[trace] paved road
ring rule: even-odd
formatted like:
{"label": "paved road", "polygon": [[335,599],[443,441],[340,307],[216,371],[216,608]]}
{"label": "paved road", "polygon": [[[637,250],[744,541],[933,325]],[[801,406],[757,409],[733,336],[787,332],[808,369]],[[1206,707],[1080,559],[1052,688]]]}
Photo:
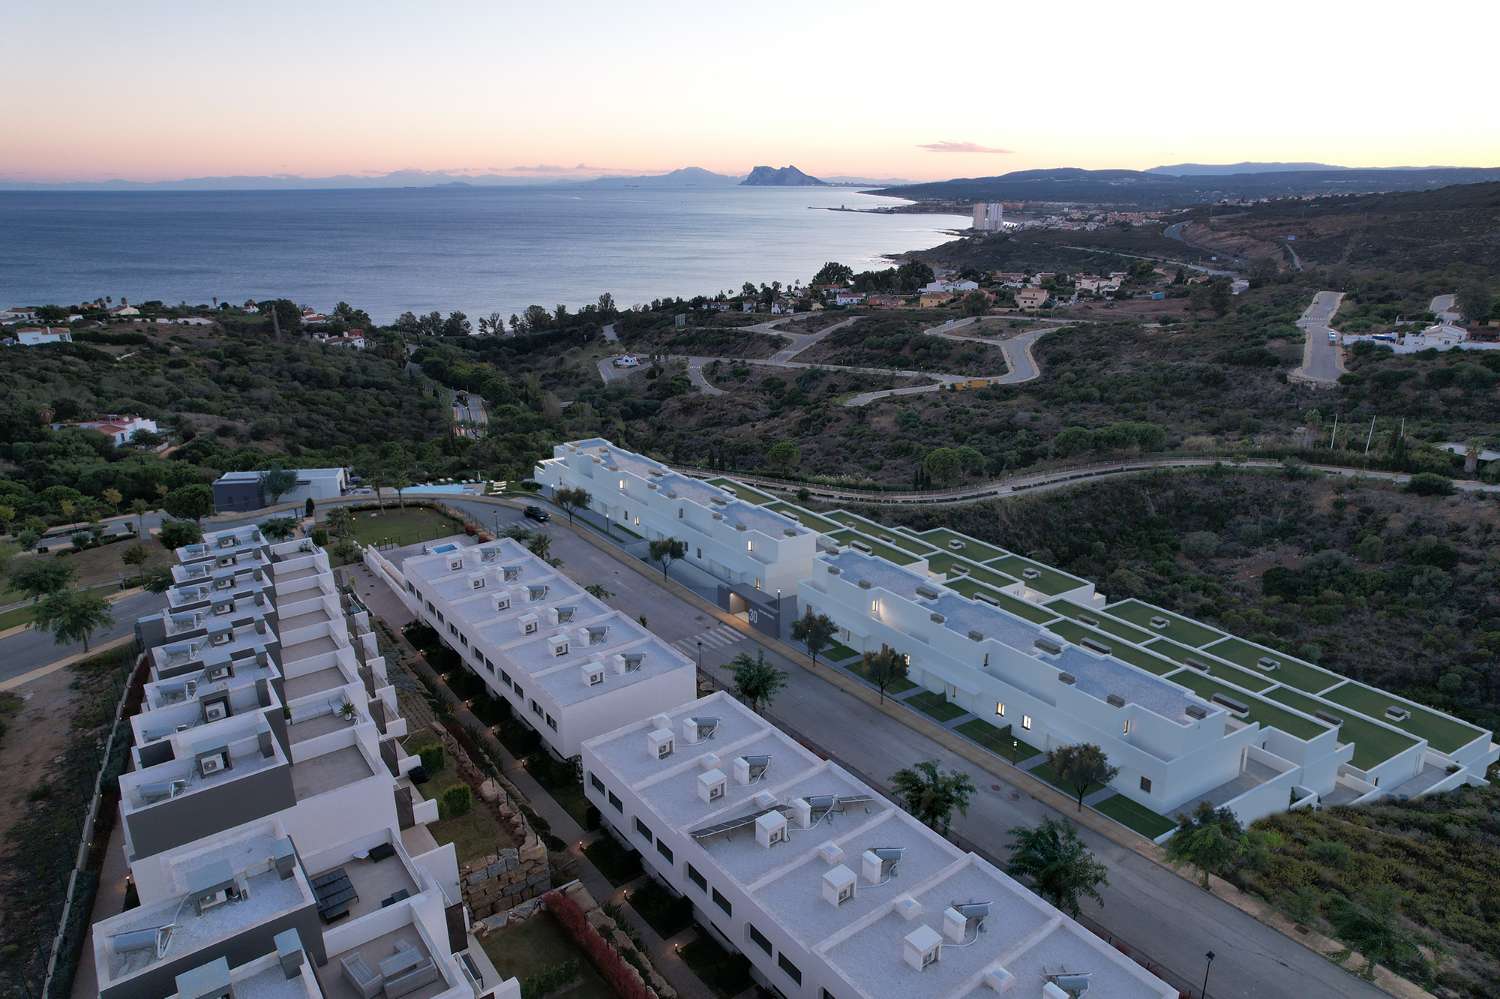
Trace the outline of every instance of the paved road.
{"label": "paved road", "polygon": [[605,341],[611,343],[618,343],[618,337],[614,323],[605,324],[601,329],[601,333]]}
{"label": "paved road", "polygon": [[976,337],[964,336],[954,332],[972,320],[955,320],[926,331],[931,335],[968,344],[979,343],[997,347],[1002,350],[1008,371],[998,376],[973,377],[960,375],[938,375],[939,381],[932,384],[860,393],[846,400],[844,406],[863,406],[886,397],[908,395],[937,391],[943,385],[963,381],[967,382],[982,381],[990,385],[1005,385],[1018,384],[1039,378],[1041,371],[1032,351],[1036,341],[1048,333],[1067,328],[1066,326],[1047,326],[1027,331],[1006,340],[990,341]]}
{"label": "paved road", "polygon": [[687,372],[689,379],[703,394],[710,396],[720,396],[726,394],[725,390],[718,388],[708,378],[704,370],[706,359],[701,357],[688,358]]}
{"label": "paved road", "polygon": [[1428,308],[1441,323],[1458,323],[1462,317],[1456,306],[1456,294],[1444,294],[1433,297]]}
{"label": "paved road", "polygon": [[455,392],[453,404],[453,419],[461,435],[477,437],[482,436],[487,430],[488,417],[484,401],[475,393]]}
{"label": "paved road", "polygon": [[606,385],[626,379],[636,368],[622,368],[614,366],[612,357],[606,357],[598,360],[596,366],[602,380]]}
{"label": "paved road", "polygon": [[[0,681],[14,677],[83,651],[82,643],[56,644],[50,632],[28,629],[0,640]],[[137,618],[153,613],[166,606],[165,596],[143,592],[124,597],[110,605],[115,620],[110,628],[99,630],[90,640],[91,647],[132,633]]]}
{"label": "paved road", "polygon": [[[541,529],[552,535],[552,555],[562,559],[564,573],[584,585],[600,583],[612,593],[607,602],[623,612],[646,620],[650,630],[696,659],[700,640],[705,671],[721,679],[728,673],[718,668],[741,652],[761,649],[772,664],[788,672],[788,684],[770,711],[772,719],[878,785],[892,772],[919,759],[939,759],[944,767],[968,771],[980,789],[966,817],[957,817],[953,830],[1001,860],[1007,855],[1008,828],[1036,824],[1053,809],[946,752],[941,746],[759,644],[752,635],[731,628],[638,573],[567,528],[561,517]],[[1104,909],[1089,907],[1088,914],[1113,933],[1192,982],[1201,978],[1204,952],[1216,952],[1210,992],[1214,999],[1258,999],[1269,996],[1378,998],[1382,993],[1182,878],[1084,828],[1084,839],[1110,869],[1110,883],[1103,891]],[[516,509],[482,501],[460,499],[452,503],[482,523],[500,527],[517,522],[536,530]]]}
{"label": "paved road", "polygon": [[1292,377],[1319,385],[1335,384],[1344,370],[1341,347],[1330,340],[1332,318],[1338,310],[1345,292],[1318,291],[1296,324],[1306,332],[1303,364],[1292,373]]}
{"label": "paved road", "polygon": [[1282,245],[1290,256],[1293,269],[1300,272],[1304,269],[1303,264],[1293,244],[1289,241],[1283,241]]}

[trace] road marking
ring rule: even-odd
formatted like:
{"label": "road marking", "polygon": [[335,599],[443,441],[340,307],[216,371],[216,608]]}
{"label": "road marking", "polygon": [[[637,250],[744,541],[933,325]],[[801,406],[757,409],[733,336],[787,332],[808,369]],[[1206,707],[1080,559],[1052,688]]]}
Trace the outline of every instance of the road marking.
{"label": "road marking", "polygon": [[727,625],[720,624],[699,634],[687,637],[671,643],[676,648],[690,656],[695,655],[700,642],[705,649],[722,648],[745,640],[746,636]]}

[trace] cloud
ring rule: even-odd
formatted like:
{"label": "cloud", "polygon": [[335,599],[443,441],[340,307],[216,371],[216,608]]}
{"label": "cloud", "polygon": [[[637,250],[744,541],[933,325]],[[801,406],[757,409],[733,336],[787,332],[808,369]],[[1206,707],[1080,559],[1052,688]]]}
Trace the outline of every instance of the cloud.
{"label": "cloud", "polygon": [[916,147],[932,152],[946,153],[987,154],[1010,154],[1013,150],[988,146],[970,142],[948,141],[920,144]]}

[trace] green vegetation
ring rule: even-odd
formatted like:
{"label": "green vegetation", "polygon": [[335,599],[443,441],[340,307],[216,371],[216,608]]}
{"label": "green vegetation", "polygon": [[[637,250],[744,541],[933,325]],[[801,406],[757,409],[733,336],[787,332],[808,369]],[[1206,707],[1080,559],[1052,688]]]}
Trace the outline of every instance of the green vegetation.
{"label": "green vegetation", "polygon": [[1294,737],[1306,740],[1322,735],[1330,726],[1292,713],[1265,699],[1234,689],[1196,670],[1182,669],[1168,677],[1171,681],[1189,689],[1206,699],[1211,699],[1216,694],[1221,694],[1248,708],[1247,718],[1262,725],[1274,727]]}
{"label": "green vegetation", "polygon": [[845,529],[831,534],[829,538],[842,545],[858,544],[867,547],[871,553],[898,565],[909,565],[918,561],[918,556],[875,540],[850,529]]}
{"label": "green vegetation", "polygon": [[1068,618],[1136,644],[1144,644],[1152,640],[1152,634],[1119,621],[1109,615],[1088,610],[1067,600],[1056,600],[1046,605],[1048,609]]}
{"label": "green vegetation", "polygon": [[693,918],[692,901],[685,896],[675,896],[653,878],[645,878],[638,887],[630,889],[628,900],[630,905],[662,939],[669,939],[692,924]]}
{"label": "green vegetation", "polygon": [[887,368],[920,371],[954,372],[970,375],[1000,375],[1007,370],[1002,352],[980,341],[968,343],[927,335],[923,330],[943,320],[929,313],[884,312],[862,318],[859,322],[829,334],[821,341],[798,355],[798,361],[856,367]]}
{"label": "green vegetation", "polygon": [[919,820],[946,837],[950,826],[953,811],[966,816],[968,805],[976,789],[969,775],[960,771],[941,771],[936,760],[928,760],[899,770],[890,777],[890,784],[893,792],[906,810]]}
{"label": "green vegetation", "polygon": [[721,477],[707,480],[709,484],[728,490],[741,500],[758,505],[767,505],[777,502],[776,497],[745,484],[726,478]]}
{"label": "green vegetation", "polygon": [[[542,910],[520,923],[483,937],[482,946],[501,978],[515,977],[521,980],[523,999],[532,999],[540,994],[562,993],[569,999],[613,999],[614,995],[586,957],[549,912]],[[572,969],[573,975],[564,982],[544,991],[535,987],[543,979],[550,979],[560,974],[559,969]]]}
{"label": "green vegetation", "polygon": [[[883,696],[887,695],[898,696],[908,691],[915,689],[917,685],[904,676],[891,676],[886,684]],[[879,686],[871,665],[865,659],[861,658],[853,662],[847,664],[846,668],[863,679]]]}
{"label": "green vegetation", "polygon": [[1017,826],[1008,831],[1014,839],[1005,873],[1030,882],[1036,891],[1053,906],[1076,918],[1081,912],[1080,899],[1086,896],[1102,906],[1103,900],[1097,889],[1108,883],[1108,871],[1083,844],[1072,824],[1065,820],[1047,817],[1037,827]]}
{"label": "green vegetation", "polygon": [[427,827],[439,844],[453,843],[460,864],[471,862],[516,845],[487,808],[482,805],[475,807],[473,791],[462,779],[451,762],[445,760],[441,744],[424,734],[424,738],[408,740],[405,750],[421,757],[429,779],[417,789],[424,799],[439,801],[440,819]]}
{"label": "green vegetation", "polygon": [[[1265,690],[1275,685],[1270,675],[1233,666],[1218,660],[1204,651],[1187,647],[1166,639],[1159,639],[1146,646],[1153,652],[1186,665],[1190,669],[1233,683],[1247,690],[1258,692]],[[1199,665],[1206,668],[1199,671]]]}
{"label": "green vegetation", "polygon": [[[1136,600],[1126,600],[1109,605],[1106,609],[1110,615],[1123,619],[1144,628],[1149,628],[1152,632],[1188,646],[1200,647],[1224,636],[1212,629],[1180,616]],[[1163,618],[1169,623],[1164,627],[1157,627],[1151,623],[1154,618]]]}
{"label": "green vegetation", "polygon": [[[1433,748],[1445,753],[1452,752],[1480,737],[1481,730],[1448,718],[1409,702],[1392,697],[1380,691],[1349,682],[1321,694],[1324,698],[1356,710],[1369,717],[1394,726],[1428,742]],[[1392,720],[1385,714],[1387,707],[1398,707],[1410,712],[1410,717],[1403,721]]]}
{"label": "green vegetation", "polygon": [[924,690],[905,699],[904,703],[941,722],[946,722],[959,717],[966,713],[965,709],[944,699],[942,695]]}
{"label": "green vegetation", "polygon": [[1317,693],[1338,682],[1338,678],[1272,649],[1256,646],[1237,638],[1232,637],[1204,647],[1205,652],[1253,670],[1259,670],[1258,662],[1261,657],[1275,658],[1278,665],[1274,671],[1262,674],[1268,678],[1309,693]]}
{"label": "green vegetation", "polygon": [[410,545],[464,532],[459,522],[433,509],[415,506],[400,507],[392,506],[385,509],[363,510],[352,513],[352,537],[363,545]]}
{"label": "green vegetation", "polygon": [[1117,794],[1093,806],[1097,810],[1146,837],[1153,840],[1174,828],[1176,824],[1170,819],[1120,794]]}
{"label": "green vegetation", "polygon": [[1341,719],[1339,742],[1355,742],[1355,751],[1351,762],[1356,767],[1367,770],[1416,745],[1416,740],[1369,721],[1349,711],[1343,711],[1284,687],[1279,687],[1266,693],[1265,697],[1310,715],[1319,712]]}
{"label": "green vegetation", "polygon": [[840,524],[785,501],[777,501],[773,503],[765,504],[766,509],[783,514],[811,529],[820,533],[830,533],[839,530]]}
{"label": "green vegetation", "polygon": [[762,713],[786,685],[788,674],[765,661],[763,651],[757,650],[753,659],[749,653],[739,653],[724,667],[733,670],[734,692],[756,713]]}
{"label": "green vegetation", "polygon": [[1018,763],[1039,755],[1041,751],[1015,736],[1010,725],[997,727],[980,718],[974,718],[955,727],[955,731],[969,738],[1013,763]]}

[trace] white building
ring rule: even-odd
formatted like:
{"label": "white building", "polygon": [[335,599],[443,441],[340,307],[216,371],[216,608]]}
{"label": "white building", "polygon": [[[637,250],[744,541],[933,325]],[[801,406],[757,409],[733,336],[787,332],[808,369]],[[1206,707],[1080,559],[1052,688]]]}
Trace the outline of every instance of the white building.
{"label": "white building", "polygon": [[553,490],[570,487],[582,488],[590,493],[589,509],[648,539],[676,538],[686,544],[686,560],[724,582],[741,603],[728,609],[744,611],[744,601],[783,591],[790,597],[804,577],[816,548],[816,534],[794,520],[764,506],[740,500],[732,489],[673,472],[665,465],[597,438],[558,445],[553,457],[538,464],[534,479]]}
{"label": "white building", "polygon": [[37,311],[32,308],[14,306],[4,310],[0,310],[0,324],[7,324],[21,322],[34,322],[37,318]]}
{"label": "white building", "polygon": [[66,342],[72,342],[71,332],[66,329],[56,329],[49,327],[29,328],[18,329],[15,334],[17,342],[22,346],[32,346]]}
{"label": "white building", "polygon": [[973,207],[972,220],[972,228],[979,231],[998,231],[1004,229],[1003,210],[1003,203],[975,203]]}
{"label": "white building", "polygon": [[[509,537],[466,548],[462,535],[423,547],[430,550],[381,567],[413,612],[440,635],[495,697],[507,703],[515,716],[537,731],[546,745],[560,758],[574,758],[586,739],[696,697],[696,665],[628,616],[611,609]],[[366,558],[383,561],[373,550]]]}
{"label": "white building", "polygon": [[940,279],[929,283],[920,290],[924,294],[936,294],[947,293],[960,294],[979,289],[978,284],[971,280],[950,280]]}
{"label": "white building", "polygon": [[278,496],[271,496],[266,491],[264,483],[266,470],[233,471],[224,473],[212,484],[216,512],[255,511],[273,503],[301,503],[310,498],[316,501],[343,496],[349,490],[349,469],[341,467],[293,470],[296,480],[290,489]]}
{"label": "white building", "polygon": [[1117,999],[1167,999],[1177,992],[981,858],[960,850],[830,761],[823,761],[722,691],[591,740],[582,747],[586,794],[617,837],[639,851],[651,876],[692,901],[697,921],[750,960],[759,981],[791,999],[872,999],[999,994],[1057,999],[1088,993]]}
{"label": "white building", "polygon": [[1465,328],[1448,322],[1440,322],[1413,333],[1341,334],[1341,340],[1345,346],[1364,341],[1391,350],[1397,354],[1412,354],[1427,350],[1447,351],[1455,349],[1462,350],[1500,350],[1500,342],[1471,340]]}
{"label": "white building", "polygon": [[838,306],[850,306],[862,304],[866,297],[864,293],[842,288],[834,293],[834,304]]}
{"label": "white building", "polygon": [[271,544],[252,526],[208,534],[202,543],[179,549],[166,611],[137,622],[147,673],[141,709],[130,719],[132,768],[119,778],[123,848],[140,905],[95,924],[91,935],[100,995],[109,999],[219,999],[223,996],[320,997],[416,996],[423,999],[519,999],[519,982],[502,981],[469,932],[454,846],[437,844],[425,826],[438,818],[436,801],[424,801],[405,775],[419,762],[399,745],[406,729],[365,609],[338,591],[326,554],[306,539]]}
{"label": "white building", "polygon": [[66,423],[52,423],[51,427],[54,431],[69,427],[73,427],[102,433],[109,437],[116,447],[123,446],[129,443],[140,433],[159,433],[158,424],[153,420],[133,415],[107,415],[95,420]]}

